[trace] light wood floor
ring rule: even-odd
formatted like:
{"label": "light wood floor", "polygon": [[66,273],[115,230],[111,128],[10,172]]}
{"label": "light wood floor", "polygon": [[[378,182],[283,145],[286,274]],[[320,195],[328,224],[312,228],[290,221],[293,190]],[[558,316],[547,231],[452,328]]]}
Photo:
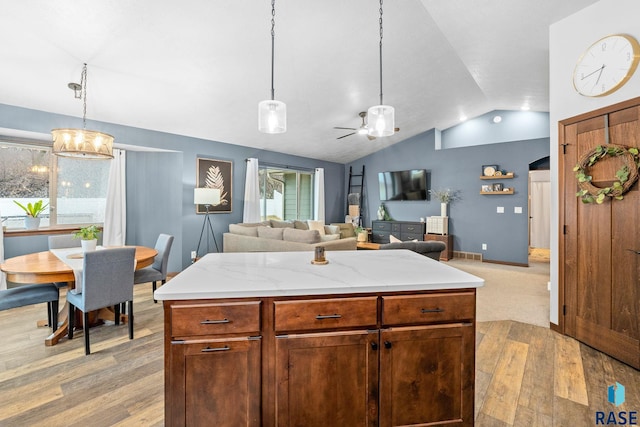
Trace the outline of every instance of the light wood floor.
{"label": "light wood floor", "polygon": [[[138,285],[135,289],[135,340],[128,340],[127,326],[104,325],[91,330],[92,355],[85,357],[82,333],[77,333],[72,341],[65,339],[53,347],[44,347],[45,329],[35,327],[36,321],[46,316],[46,306],[40,305],[0,312],[0,426],[163,426],[163,387],[162,304],[153,304],[150,285]],[[640,411],[640,372],[633,369],[571,339],[559,335],[546,328],[510,321],[481,322],[477,328],[476,394],[476,426],[580,426],[595,425],[595,411]],[[617,381],[626,387],[626,403],[616,408],[607,401],[607,387]]]}

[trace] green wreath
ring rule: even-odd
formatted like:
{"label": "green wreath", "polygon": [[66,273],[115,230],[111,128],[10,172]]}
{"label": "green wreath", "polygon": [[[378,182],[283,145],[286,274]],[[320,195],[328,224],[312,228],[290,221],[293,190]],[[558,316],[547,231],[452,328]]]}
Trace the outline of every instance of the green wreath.
{"label": "green wreath", "polygon": [[[580,188],[576,195],[582,199],[583,203],[593,203],[602,204],[606,196],[618,200],[622,200],[623,196],[638,179],[638,168],[640,167],[639,150],[635,147],[627,147],[611,144],[604,145],[599,145],[583,155],[579,163],[573,168]],[[624,164],[616,172],[616,179],[610,187],[598,187],[592,184],[592,176],[588,173],[590,168],[605,157],[622,157]]]}

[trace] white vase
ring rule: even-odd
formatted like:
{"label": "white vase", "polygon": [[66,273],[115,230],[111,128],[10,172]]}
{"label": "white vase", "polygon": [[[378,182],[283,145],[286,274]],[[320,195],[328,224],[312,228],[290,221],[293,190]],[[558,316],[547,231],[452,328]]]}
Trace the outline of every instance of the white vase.
{"label": "white vase", "polygon": [[34,230],[39,228],[41,218],[37,217],[26,216],[25,219],[25,229],[30,230]]}
{"label": "white vase", "polygon": [[447,203],[441,203],[441,215],[442,217],[446,217],[447,215]]}
{"label": "white vase", "polygon": [[81,240],[81,245],[83,252],[95,251],[96,249],[97,243],[97,239],[92,239],[94,240]]}

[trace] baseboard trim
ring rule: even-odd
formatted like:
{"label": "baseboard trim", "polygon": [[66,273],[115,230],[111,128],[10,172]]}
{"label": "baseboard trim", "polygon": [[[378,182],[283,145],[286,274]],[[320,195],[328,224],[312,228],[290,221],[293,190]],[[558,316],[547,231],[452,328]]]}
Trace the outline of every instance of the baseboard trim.
{"label": "baseboard trim", "polygon": [[529,263],[518,263],[502,261],[492,260],[483,259],[482,262],[489,263],[497,264],[514,266],[525,267],[529,267]]}

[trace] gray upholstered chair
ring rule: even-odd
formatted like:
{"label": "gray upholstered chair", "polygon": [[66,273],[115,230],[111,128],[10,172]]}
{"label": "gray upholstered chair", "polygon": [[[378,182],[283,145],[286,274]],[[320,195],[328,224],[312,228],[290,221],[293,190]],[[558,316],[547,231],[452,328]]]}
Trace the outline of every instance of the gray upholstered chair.
{"label": "gray upholstered chair", "polygon": [[42,284],[37,284],[21,285],[0,291],[0,310],[4,310],[36,304],[43,303],[47,303],[48,315],[48,324],[54,331],[57,327],[58,319],[59,291],[57,286],[52,283],[44,283]]}
{"label": "gray upholstered chair", "polygon": [[135,254],[135,247],[118,248],[87,252],[84,254],[82,277],[82,288],[78,294],[72,290],[67,293],[67,301],[69,305],[69,330],[68,335],[69,339],[73,338],[75,307],[82,311],[84,315],[83,327],[85,342],[85,354],[90,354],[89,335],[89,322],[88,313],[101,308],[114,307],[116,326],[120,322],[120,303],[128,302],[129,339],[133,339],[133,285]]}
{"label": "gray upholstered chair", "polygon": [[435,260],[439,260],[441,252],[446,249],[446,245],[444,242],[436,241],[419,241],[415,242],[411,241],[405,242],[397,242],[380,245],[379,250],[400,249],[408,249],[420,254],[426,256]]}
{"label": "gray upholstered chair", "polygon": [[[152,282],[153,292],[155,292],[157,283],[160,280],[162,285],[166,283],[168,258],[174,237],[166,234],[160,234],[155,245],[155,248],[158,253],[155,258],[154,262],[151,266],[141,269],[135,271],[134,278],[134,284],[139,284]],[[157,302],[155,298],[153,302]]]}

